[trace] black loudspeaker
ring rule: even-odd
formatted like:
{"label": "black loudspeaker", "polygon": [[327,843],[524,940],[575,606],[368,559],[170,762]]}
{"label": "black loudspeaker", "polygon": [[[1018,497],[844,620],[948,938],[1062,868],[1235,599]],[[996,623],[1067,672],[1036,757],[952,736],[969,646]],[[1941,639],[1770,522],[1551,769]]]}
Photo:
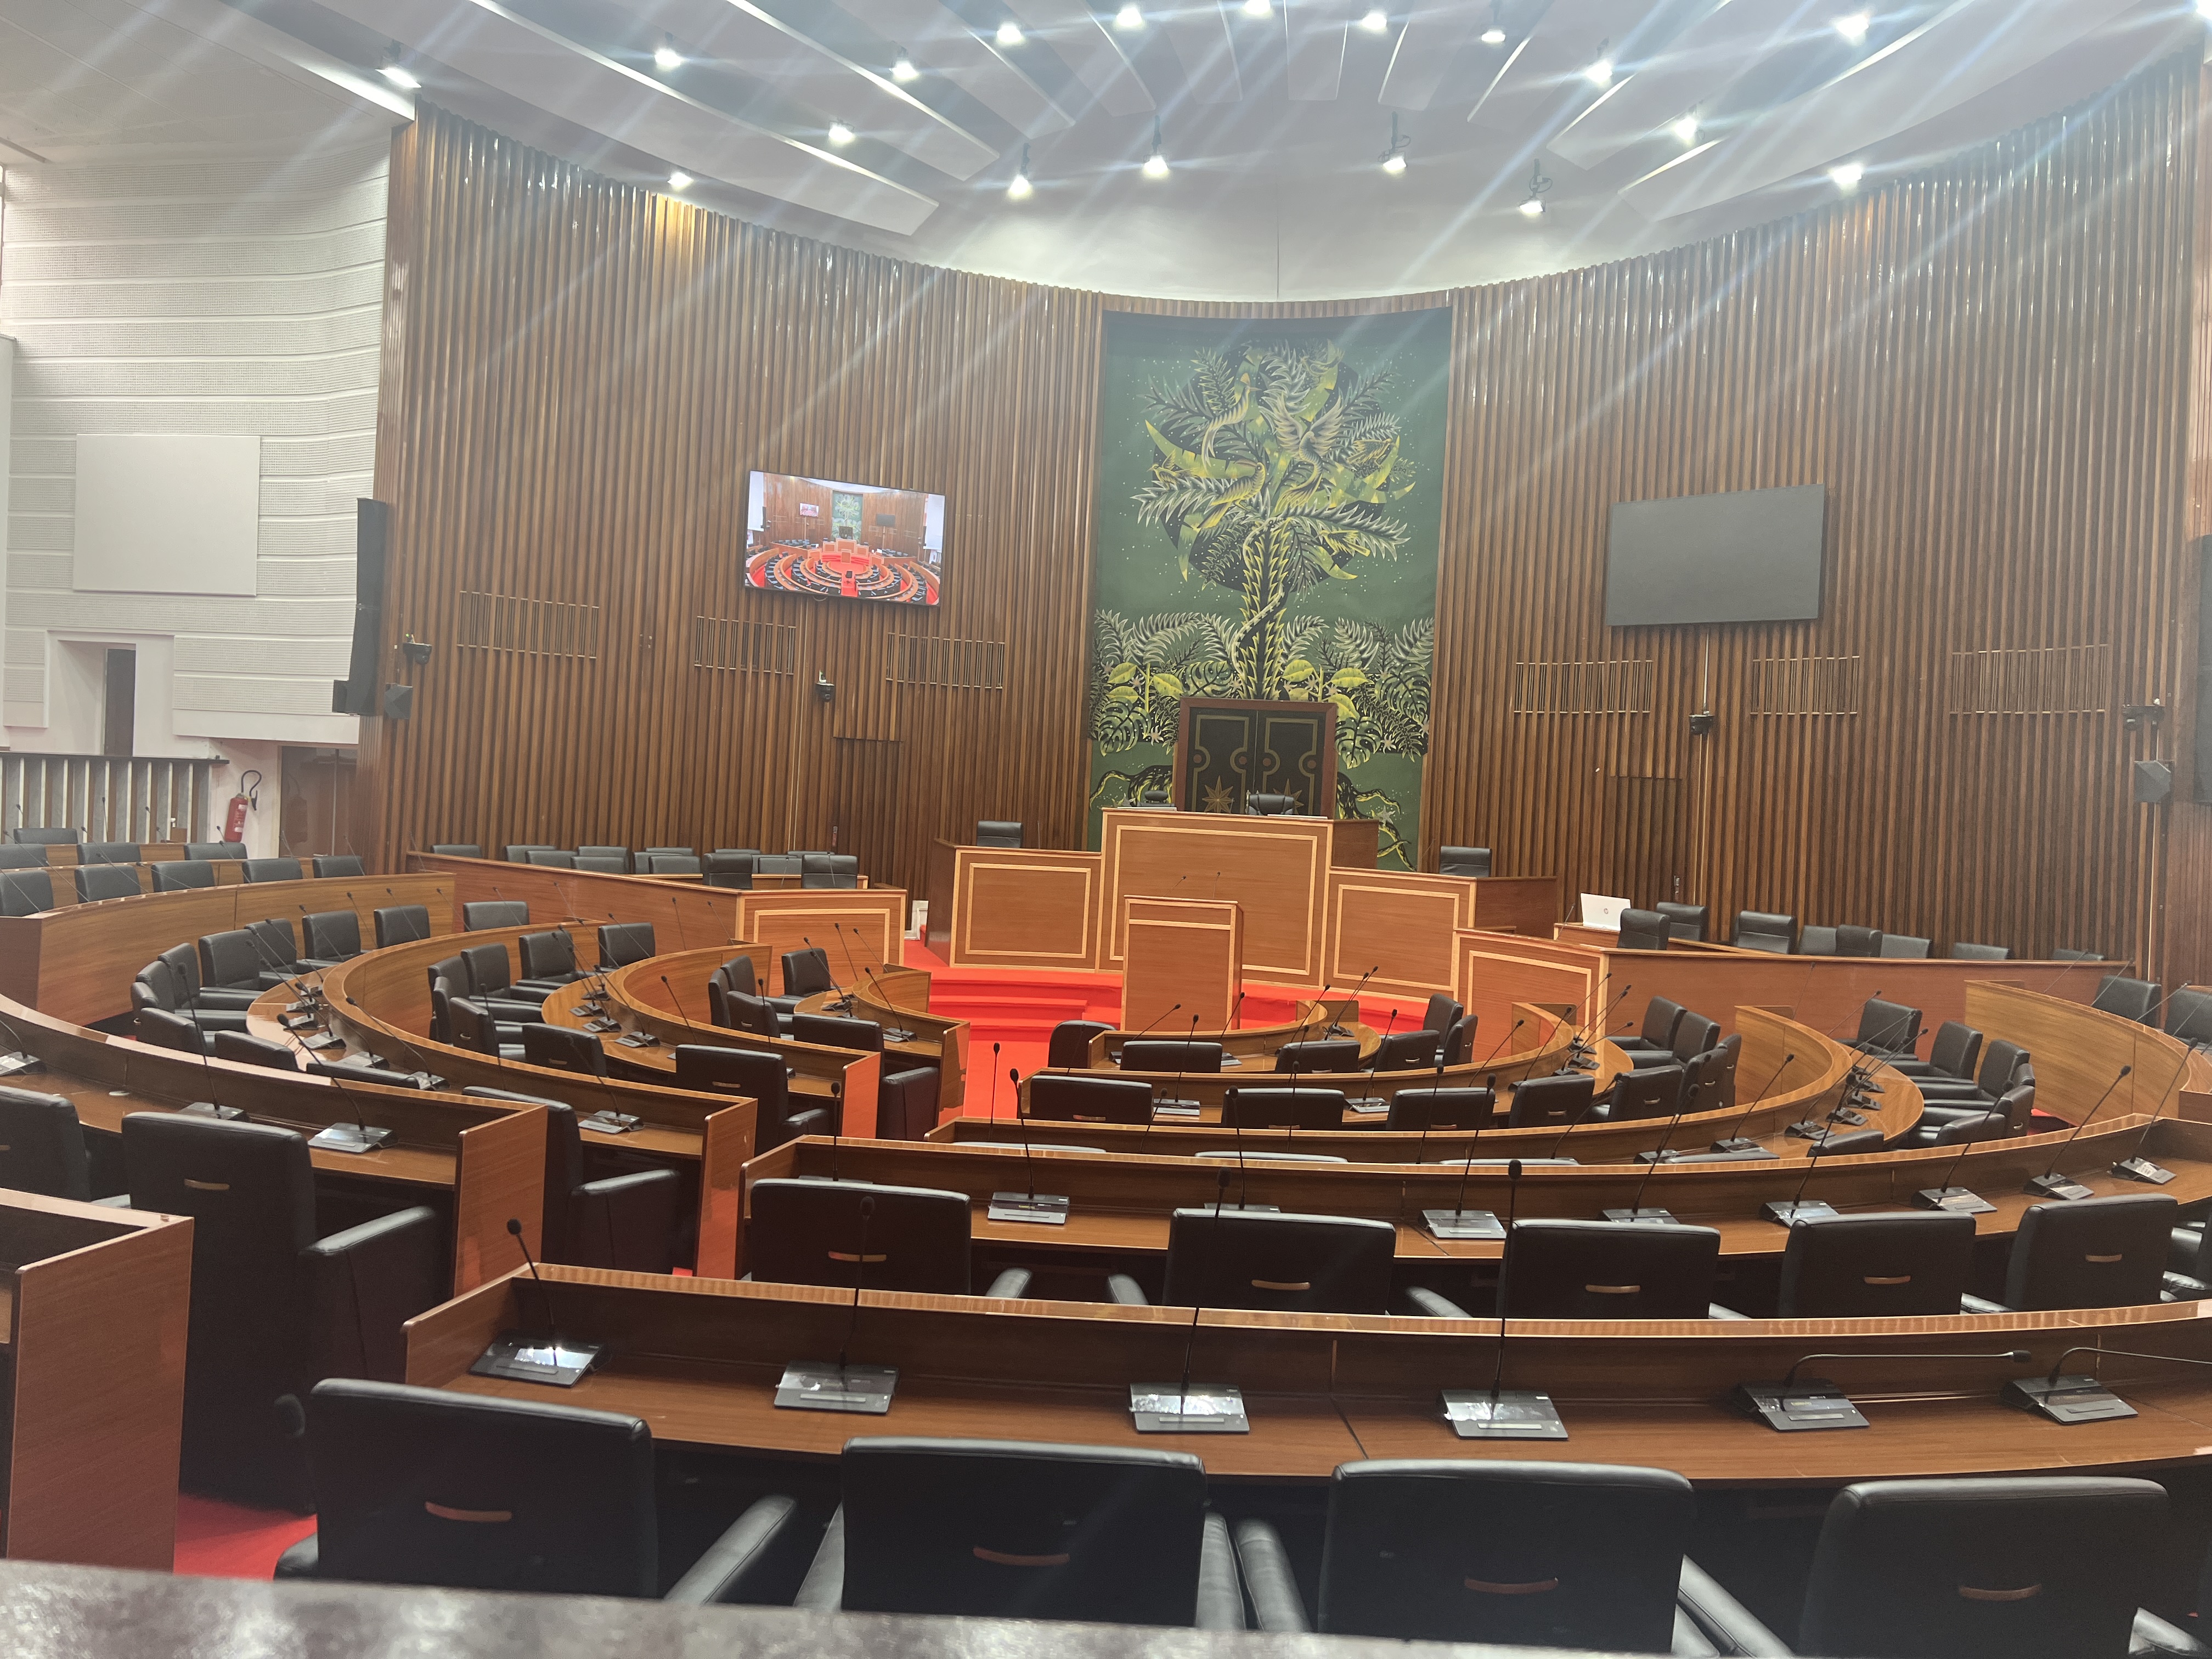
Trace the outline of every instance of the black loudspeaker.
{"label": "black loudspeaker", "polygon": [[2172,769],[2170,763],[2160,760],[2143,760],[2134,763],[2134,800],[2139,804],[2164,805],[2170,800],[2172,791]]}
{"label": "black loudspeaker", "polygon": [[381,712],[385,718],[396,720],[404,720],[410,718],[413,688],[410,685],[390,684],[383,688]]}
{"label": "black loudspeaker", "polygon": [[356,503],[356,604],[349,670],[341,708],[339,693],[334,687],[333,712],[364,716],[376,713],[376,690],[380,682],[380,653],[386,574],[389,504],[370,498],[359,498]]}
{"label": "black loudspeaker", "polygon": [[2194,716],[2193,781],[2195,799],[2200,803],[2212,803],[2212,536],[2197,543],[2199,559],[2197,656]]}

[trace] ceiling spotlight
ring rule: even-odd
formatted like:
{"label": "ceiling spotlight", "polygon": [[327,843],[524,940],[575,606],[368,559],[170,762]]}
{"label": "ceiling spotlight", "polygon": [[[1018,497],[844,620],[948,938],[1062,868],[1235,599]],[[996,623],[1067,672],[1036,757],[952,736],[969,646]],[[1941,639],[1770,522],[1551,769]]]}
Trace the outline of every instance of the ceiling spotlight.
{"label": "ceiling spotlight", "polygon": [[1269,0],[1245,0],[1242,9],[1248,17],[1264,19],[1272,15],[1272,7]]}
{"label": "ceiling spotlight", "polygon": [[1601,88],[1608,86],[1613,78],[1615,67],[1608,52],[1609,41],[1601,46],[1597,58],[1581,71],[1583,76],[1594,85]]}
{"label": "ceiling spotlight", "polygon": [[674,170],[669,174],[667,182],[670,189],[679,191],[685,190],[695,182],[692,175],[680,170]]}
{"label": "ceiling spotlight", "polygon": [[2209,20],[2212,20],[2212,0],[2197,0],[2197,9],[2199,15]]}
{"label": "ceiling spotlight", "polygon": [[1411,138],[1401,136],[1398,115],[1394,112],[1391,120],[1391,136],[1389,143],[1381,161],[1382,169],[1391,175],[1401,174],[1407,170],[1407,163],[1406,151],[1410,148]]}
{"label": "ceiling spotlight", "polygon": [[1869,31],[1872,19],[1868,12],[1860,11],[1834,18],[1832,27],[1845,41],[1853,46],[1863,45]]}
{"label": "ceiling spotlight", "polygon": [[1029,176],[1030,159],[1030,147],[1026,143],[1023,149],[1021,161],[1017,172],[1010,182],[1006,192],[1010,199],[1021,200],[1028,198],[1033,193],[1033,185]]}
{"label": "ceiling spotlight", "polygon": [[909,57],[902,51],[891,65],[890,72],[893,81],[900,82],[909,82],[918,78],[920,72]]}
{"label": "ceiling spotlight", "polygon": [[1693,111],[1684,114],[1670,125],[1669,131],[1685,146],[1693,145],[1697,141],[1700,125]]}
{"label": "ceiling spotlight", "polygon": [[1013,19],[1008,18],[1001,22],[996,30],[995,40],[999,46],[1010,47],[1021,46],[1024,40],[1024,32]]}
{"label": "ceiling spotlight", "polygon": [[1142,172],[1146,178],[1158,179],[1167,177],[1170,172],[1170,165],[1164,154],[1160,122],[1156,116],[1154,122],[1153,141],[1151,153],[1142,167]]}
{"label": "ceiling spotlight", "polygon": [[683,55],[670,40],[665,40],[653,52],[653,60],[656,67],[664,72],[672,72],[681,67],[685,61]]}
{"label": "ceiling spotlight", "polygon": [[1526,198],[1518,206],[1518,210],[1522,216],[1532,219],[1541,216],[1546,210],[1541,197],[1552,185],[1552,181],[1541,173],[1540,163],[1540,160],[1532,162],[1532,169]]}
{"label": "ceiling spotlight", "polygon": [[1386,14],[1380,7],[1369,9],[1359,21],[1359,26],[1369,33],[1380,33],[1385,32],[1388,27],[1388,18]]}
{"label": "ceiling spotlight", "polygon": [[1846,191],[1855,189],[1862,181],[1865,170],[1863,163],[1854,161],[1842,164],[1828,169],[1828,176],[1838,189]]}
{"label": "ceiling spotlight", "polygon": [[1503,25],[1501,0],[1492,0],[1491,25],[1479,37],[1482,44],[1493,47],[1504,45],[1508,38]]}
{"label": "ceiling spotlight", "polygon": [[1518,211],[1525,216],[1533,218],[1541,216],[1546,210],[1540,198],[1528,197],[1519,204]]}
{"label": "ceiling spotlight", "polygon": [[380,67],[380,74],[390,82],[404,89],[410,91],[419,89],[422,84],[418,78],[396,59]]}
{"label": "ceiling spotlight", "polygon": [[855,137],[854,131],[841,121],[833,121],[827,130],[827,136],[831,144],[842,146],[851,143]]}
{"label": "ceiling spotlight", "polygon": [[1139,6],[1132,0],[1130,3],[1123,4],[1115,15],[1114,21],[1115,28],[1124,31],[1140,30],[1145,25],[1145,19]]}

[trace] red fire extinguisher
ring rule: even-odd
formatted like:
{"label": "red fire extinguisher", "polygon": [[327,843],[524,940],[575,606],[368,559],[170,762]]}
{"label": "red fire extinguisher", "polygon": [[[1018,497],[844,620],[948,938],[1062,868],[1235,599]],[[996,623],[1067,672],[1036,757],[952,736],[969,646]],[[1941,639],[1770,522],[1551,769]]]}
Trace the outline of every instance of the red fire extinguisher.
{"label": "red fire extinguisher", "polygon": [[243,793],[234,795],[228,803],[222,839],[228,842],[243,842],[247,811],[258,808],[258,791],[262,775],[257,769],[249,769],[240,778],[240,787]]}

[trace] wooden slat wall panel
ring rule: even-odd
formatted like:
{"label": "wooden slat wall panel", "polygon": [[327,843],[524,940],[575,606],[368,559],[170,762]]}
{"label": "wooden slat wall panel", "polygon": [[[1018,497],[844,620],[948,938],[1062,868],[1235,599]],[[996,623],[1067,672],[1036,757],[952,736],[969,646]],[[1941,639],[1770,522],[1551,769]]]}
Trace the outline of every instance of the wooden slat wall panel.
{"label": "wooden slat wall panel", "polygon": [[[443,841],[823,847],[842,799],[889,821],[848,769],[872,744],[898,744],[896,847],[870,875],[920,891],[927,846],[988,816],[1023,819],[1030,846],[1074,846],[1080,834],[1100,344],[1110,310],[1222,318],[1323,316],[1449,307],[1455,316],[1434,707],[1421,842],[1492,845],[1501,872],[1559,872],[1569,894],[1626,872],[1726,915],[1743,906],[2047,951],[2070,944],[2157,963],[2164,947],[2160,818],[2130,803],[2126,761],[2148,750],[2106,714],[1952,714],[1956,653],[2092,647],[2112,665],[2105,708],[2177,691],[2197,255],[2198,68],[2177,58],[2090,107],[1814,213],[1686,248],[1521,283],[1341,304],[1221,305],[1115,298],[908,264],[749,227],[599,179],[430,109],[396,140],[378,492],[396,504],[388,629],[447,642],[462,590],[599,608],[597,659],[445,647],[421,671],[413,721],[364,723],[380,855]],[[1601,606],[1606,507],[1613,501],[1818,482],[1829,485],[1832,556],[1821,621],[1778,626],[1607,631]],[[741,586],[746,470],[758,465],[948,495],[945,603],[936,611],[763,596]],[[1651,661],[1649,714],[1510,713],[1520,664]],[[1856,659],[1855,714],[1755,714],[1774,659]],[[895,673],[894,635],[1004,646],[1005,690],[909,684]],[[791,672],[735,673],[693,665],[698,617],[794,629]],[[2176,806],[2177,870],[2212,871],[2212,828],[2189,833]],[[1693,740],[1686,717],[1710,706],[1718,729]],[[1618,817],[1628,787],[1648,808]]]}

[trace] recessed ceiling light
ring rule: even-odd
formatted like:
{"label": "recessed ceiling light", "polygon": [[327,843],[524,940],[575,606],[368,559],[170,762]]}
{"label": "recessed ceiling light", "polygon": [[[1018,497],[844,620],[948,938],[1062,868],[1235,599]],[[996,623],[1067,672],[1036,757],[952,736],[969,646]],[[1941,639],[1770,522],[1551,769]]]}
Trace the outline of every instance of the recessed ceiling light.
{"label": "recessed ceiling light", "polygon": [[685,190],[695,182],[692,176],[680,170],[675,170],[670,173],[668,179],[668,185],[672,190],[679,191]]}
{"label": "recessed ceiling light", "polygon": [[1370,9],[1359,21],[1362,28],[1370,33],[1381,33],[1388,28],[1388,18],[1386,14],[1380,7]]}
{"label": "recessed ceiling light", "polygon": [[1854,189],[1862,181],[1865,170],[1864,164],[1854,161],[1838,165],[1828,170],[1828,176],[1839,190],[1847,191]]}
{"label": "recessed ceiling light", "polygon": [[1861,11],[1834,18],[1832,27],[1849,43],[1855,46],[1862,44],[1865,40],[1871,26],[1871,16],[1868,12]]}
{"label": "recessed ceiling light", "polygon": [[1131,3],[1123,4],[1115,16],[1115,26],[1124,32],[1141,29],[1145,25],[1145,19],[1141,9],[1132,0]]}
{"label": "recessed ceiling light", "polygon": [[1493,47],[1504,45],[1507,37],[1503,28],[1494,25],[1485,30],[1480,38],[1482,44]]}
{"label": "recessed ceiling light", "polygon": [[999,24],[995,35],[996,44],[1004,46],[1018,46],[1024,43],[1024,32],[1014,20],[1009,18]]}
{"label": "recessed ceiling light", "polygon": [[657,68],[665,72],[672,71],[681,67],[684,62],[683,55],[671,44],[664,43],[653,52],[653,60]]}
{"label": "recessed ceiling light", "polygon": [[918,78],[920,72],[908,56],[902,52],[891,66],[890,74],[895,82],[909,82]]}
{"label": "recessed ceiling light", "polygon": [[1532,195],[1519,204],[1518,210],[1522,216],[1532,218],[1540,216],[1545,213],[1545,206],[1540,198]]}
{"label": "recessed ceiling light", "polygon": [[1614,74],[1614,64],[1609,57],[1601,55],[1582,71],[1582,76],[1594,85],[1602,88],[1610,84]]}
{"label": "recessed ceiling light", "polygon": [[827,137],[833,145],[845,145],[854,141],[855,135],[853,130],[841,121],[832,122],[827,131]]}
{"label": "recessed ceiling light", "polygon": [[1699,128],[1696,116],[1692,112],[1685,114],[1671,124],[1669,131],[1686,146],[1696,143]]}
{"label": "recessed ceiling light", "polygon": [[1272,15],[1272,7],[1269,0],[1244,0],[1243,13],[1249,17],[1265,19]]}

